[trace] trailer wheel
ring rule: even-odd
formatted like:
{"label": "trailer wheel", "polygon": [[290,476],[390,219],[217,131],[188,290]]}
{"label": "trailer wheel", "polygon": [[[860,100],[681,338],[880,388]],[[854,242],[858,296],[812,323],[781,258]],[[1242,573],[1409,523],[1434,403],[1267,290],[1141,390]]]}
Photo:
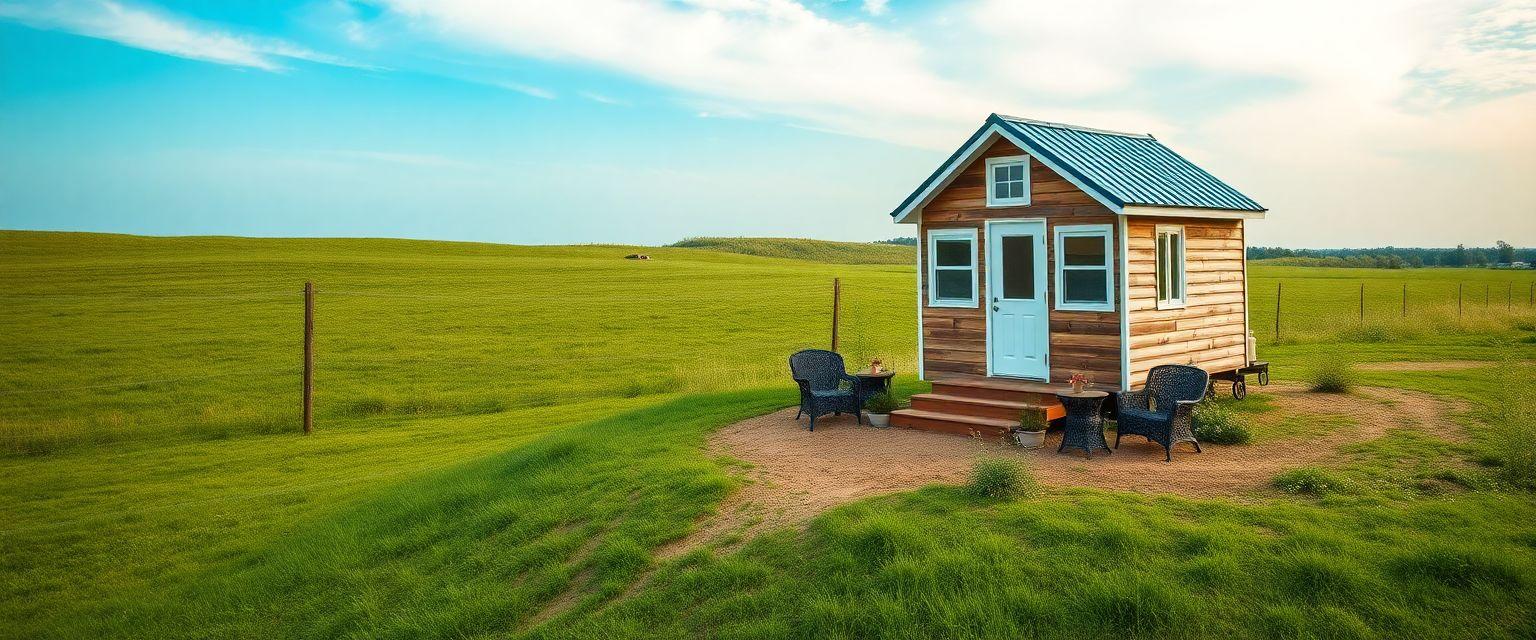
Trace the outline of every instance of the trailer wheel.
{"label": "trailer wheel", "polygon": [[1244,399],[1247,394],[1245,379],[1240,378],[1232,383],[1232,394],[1235,399],[1240,400]]}
{"label": "trailer wheel", "polygon": [[1261,386],[1267,386],[1269,383],[1269,373],[1267,369],[1259,372],[1259,382]]}

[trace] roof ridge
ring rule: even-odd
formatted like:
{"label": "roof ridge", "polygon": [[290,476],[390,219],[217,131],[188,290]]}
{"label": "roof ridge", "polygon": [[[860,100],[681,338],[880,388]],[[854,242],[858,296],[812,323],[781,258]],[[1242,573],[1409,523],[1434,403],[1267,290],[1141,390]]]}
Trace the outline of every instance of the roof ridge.
{"label": "roof ridge", "polygon": [[1154,136],[1150,134],[1142,134],[1095,128],[1078,125],[1040,120],[997,113],[992,114],[1001,119],[1012,122],[1026,124],[1108,135],[1155,140]]}

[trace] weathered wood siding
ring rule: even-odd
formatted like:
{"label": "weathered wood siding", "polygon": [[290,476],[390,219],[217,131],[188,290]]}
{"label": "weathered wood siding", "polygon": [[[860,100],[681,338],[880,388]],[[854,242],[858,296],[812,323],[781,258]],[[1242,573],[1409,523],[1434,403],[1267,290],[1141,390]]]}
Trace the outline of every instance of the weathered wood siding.
{"label": "weathered wood siding", "polygon": [[[987,208],[985,164],[986,158],[1024,154],[1007,140],[999,140],[965,169],[921,211],[921,263],[920,274],[925,375],[930,379],[948,373],[986,374],[986,252],[985,221],[992,219],[1045,218],[1047,222],[1047,298],[1049,306],[1051,380],[1064,382],[1074,373],[1083,372],[1094,382],[1118,385],[1120,372],[1120,327],[1117,312],[1058,311],[1054,309],[1054,225],[1059,224],[1117,224],[1115,214],[1053,171],[1033,160],[1030,165],[1031,205]],[[978,230],[978,283],[980,304],[974,308],[932,308],[928,306],[928,233],[937,229],[974,228]],[[1111,253],[1115,266],[1115,298],[1118,309],[1119,289],[1124,284],[1115,253]],[[1111,245],[1118,251],[1118,234]]]}
{"label": "weathered wood siding", "polygon": [[[1138,217],[1127,219],[1129,291],[1130,378],[1133,387],[1143,384],[1150,368],[1160,364],[1191,364],[1213,372],[1233,369],[1246,364],[1245,292],[1243,221]],[[1180,309],[1157,310],[1155,263],[1156,228],[1159,224],[1184,226],[1186,242],[1187,305]]]}

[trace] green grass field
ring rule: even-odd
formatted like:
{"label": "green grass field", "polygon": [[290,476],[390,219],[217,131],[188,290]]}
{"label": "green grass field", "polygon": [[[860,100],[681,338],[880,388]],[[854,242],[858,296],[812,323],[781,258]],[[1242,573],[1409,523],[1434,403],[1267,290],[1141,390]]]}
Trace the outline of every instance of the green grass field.
{"label": "green grass field", "polygon": [[[707,458],[700,446],[714,428],[794,402],[783,380],[786,354],[828,341],[831,277],[844,279],[843,349],[855,361],[879,356],[910,372],[915,328],[910,260],[885,263],[892,246],[848,245],[834,263],[694,248],[530,247],[380,240],[177,239],[0,232],[0,462],[0,620],[0,637],[1020,637],[1530,637],[1536,630],[1536,498],[1509,482],[1509,438],[1528,422],[1532,380],[1536,324],[1519,306],[1408,324],[1368,315],[1364,328],[1335,295],[1359,284],[1452,289],[1459,280],[1520,289],[1532,274],[1465,270],[1381,271],[1253,267],[1255,329],[1274,306],[1257,293],[1281,278],[1296,295],[1296,334],[1260,338],[1280,377],[1296,377],[1311,360],[1490,360],[1487,367],[1451,371],[1362,373],[1366,382],[1448,394],[1468,401],[1469,443],[1449,443],[1404,430],[1362,445],[1330,473],[1348,490],[1321,496],[1262,494],[1237,502],[1074,490],[1009,501],[982,500],[947,486],[859,502],[821,516],[805,531],[774,532],[720,558],[701,552],[663,563],[653,553],[713,510],[737,482],[731,461]],[[317,432],[298,434],[299,285],[317,282]],[[549,601],[574,596],[570,614],[534,622]],[[638,250],[653,261],[622,260]]]}

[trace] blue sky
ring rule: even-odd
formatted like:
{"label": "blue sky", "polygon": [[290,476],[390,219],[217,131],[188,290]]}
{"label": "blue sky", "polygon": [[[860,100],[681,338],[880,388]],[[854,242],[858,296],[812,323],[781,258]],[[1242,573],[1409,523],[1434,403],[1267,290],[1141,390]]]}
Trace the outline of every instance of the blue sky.
{"label": "blue sky", "polygon": [[1536,243],[1536,2],[1388,2],[1168,3],[978,0],[948,3],[710,0],[499,3],[470,0],[174,2],[0,0],[0,227],[170,234],[385,236],[525,243],[664,243],[694,235],[774,235],[864,240],[910,234],[885,215],[992,111],[1115,129],[1150,132],[1270,208],[1271,219],[1252,225],[1253,243],[1294,246],[1491,244],[1495,239]]}

